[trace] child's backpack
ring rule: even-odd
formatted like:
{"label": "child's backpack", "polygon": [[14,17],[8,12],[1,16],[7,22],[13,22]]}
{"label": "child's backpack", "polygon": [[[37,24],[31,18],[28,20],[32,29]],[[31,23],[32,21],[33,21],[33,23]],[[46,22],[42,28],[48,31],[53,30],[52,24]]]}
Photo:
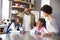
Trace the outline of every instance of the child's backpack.
{"label": "child's backpack", "polygon": [[[10,23],[7,28],[6,30],[6,34],[7,32],[8,34],[11,29],[8,28],[10,27],[12,23]],[[9,29],[9,30],[8,31],[8,29]]]}

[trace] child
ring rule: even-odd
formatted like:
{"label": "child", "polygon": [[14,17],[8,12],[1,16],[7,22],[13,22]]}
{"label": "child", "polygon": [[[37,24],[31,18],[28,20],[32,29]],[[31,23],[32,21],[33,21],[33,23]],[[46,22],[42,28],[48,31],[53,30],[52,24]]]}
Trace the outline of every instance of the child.
{"label": "child", "polygon": [[14,31],[12,32],[17,31],[21,31],[22,27],[22,21],[21,23],[22,19],[18,16],[17,15],[14,19],[14,20],[15,21],[10,24],[9,25],[6,32],[7,33],[11,32]]}
{"label": "child", "polygon": [[46,23],[44,19],[42,18],[40,18],[37,23],[37,26],[30,31],[30,34],[33,35],[44,35],[48,33],[46,29],[46,24],[45,26]]}
{"label": "child", "polygon": [[22,34],[22,28],[23,30],[22,25],[22,21],[21,23],[22,19],[18,16],[17,15],[14,19],[14,22],[13,22],[8,26],[6,34],[7,33],[8,34],[9,32],[11,40],[13,40],[16,35],[20,35],[21,32]]}
{"label": "child", "polygon": [[44,5],[41,9],[41,10],[46,18],[45,17],[46,21],[46,27],[50,35],[53,34],[58,33],[58,28],[56,24],[56,22],[53,16],[52,15],[52,7],[48,5]]}

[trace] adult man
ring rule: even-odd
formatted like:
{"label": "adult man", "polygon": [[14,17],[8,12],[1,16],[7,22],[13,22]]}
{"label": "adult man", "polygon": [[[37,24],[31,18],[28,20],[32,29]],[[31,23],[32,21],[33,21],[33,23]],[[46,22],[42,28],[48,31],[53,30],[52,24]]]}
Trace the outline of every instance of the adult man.
{"label": "adult man", "polygon": [[35,16],[31,13],[30,12],[29,8],[24,8],[24,12],[22,13],[17,14],[21,17],[22,17],[22,22],[24,26],[25,30],[26,31],[30,31],[33,27],[35,24]]}

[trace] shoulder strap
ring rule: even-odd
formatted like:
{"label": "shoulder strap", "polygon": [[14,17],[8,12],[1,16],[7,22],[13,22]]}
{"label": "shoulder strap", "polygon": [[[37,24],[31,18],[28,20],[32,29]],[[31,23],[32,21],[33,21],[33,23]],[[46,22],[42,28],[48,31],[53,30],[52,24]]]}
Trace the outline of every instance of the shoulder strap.
{"label": "shoulder strap", "polygon": [[5,33],[8,33],[10,31],[8,30],[12,23],[11,22],[7,28],[7,32]]}
{"label": "shoulder strap", "polygon": [[41,31],[44,32],[44,27],[42,27]]}
{"label": "shoulder strap", "polygon": [[36,31],[38,31],[38,27],[36,27]]}

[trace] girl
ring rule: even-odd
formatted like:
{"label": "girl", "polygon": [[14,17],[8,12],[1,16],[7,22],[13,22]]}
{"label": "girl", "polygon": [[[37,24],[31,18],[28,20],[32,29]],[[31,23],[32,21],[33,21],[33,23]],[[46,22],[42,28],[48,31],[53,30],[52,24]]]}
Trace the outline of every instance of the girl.
{"label": "girl", "polygon": [[30,34],[33,35],[46,35],[48,33],[46,29],[46,24],[45,26],[46,23],[44,19],[40,18],[37,23],[37,26],[30,31]]}
{"label": "girl", "polygon": [[[14,21],[15,22],[13,22],[8,26],[7,31],[6,33],[10,35],[11,40],[15,40],[15,38],[18,34],[19,37],[20,33],[22,33],[23,29],[22,31],[23,27],[22,29],[22,20],[19,16],[15,16]],[[16,37],[16,39],[17,39],[17,38]]]}

